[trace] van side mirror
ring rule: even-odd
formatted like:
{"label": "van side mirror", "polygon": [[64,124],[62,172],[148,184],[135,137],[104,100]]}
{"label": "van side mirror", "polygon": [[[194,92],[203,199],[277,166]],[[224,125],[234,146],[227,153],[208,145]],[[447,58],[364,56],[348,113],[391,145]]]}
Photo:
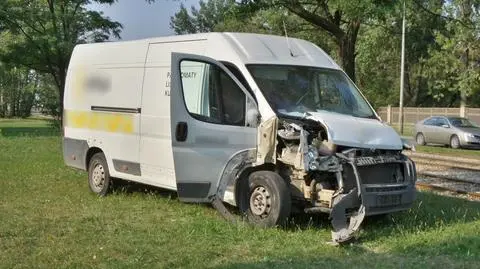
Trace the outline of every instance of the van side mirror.
{"label": "van side mirror", "polygon": [[260,124],[261,120],[261,116],[259,112],[256,108],[250,108],[247,110],[246,117],[246,121],[247,127],[253,127],[255,128]]}
{"label": "van side mirror", "polygon": [[442,127],[445,128],[450,128],[450,126],[446,124],[443,124]]}

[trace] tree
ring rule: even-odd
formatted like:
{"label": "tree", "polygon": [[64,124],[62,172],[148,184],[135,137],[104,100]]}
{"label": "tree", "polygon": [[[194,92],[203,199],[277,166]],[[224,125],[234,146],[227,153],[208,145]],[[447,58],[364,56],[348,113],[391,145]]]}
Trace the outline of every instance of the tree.
{"label": "tree", "polygon": [[480,1],[476,0],[454,0],[444,5],[439,14],[424,7],[420,7],[442,18],[446,21],[446,30],[436,32],[435,41],[439,49],[430,51],[430,56],[427,62],[429,68],[427,76],[429,80],[432,92],[439,99],[444,99],[448,96],[452,96],[447,101],[447,105],[457,105],[460,99],[460,106],[465,106],[467,97],[471,96],[475,98],[480,92],[480,43],[479,39],[480,33]]}
{"label": "tree", "polygon": [[190,12],[182,4],[179,10],[175,15],[171,17],[170,27],[178,34],[182,34],[219,31],[226,32],[243,32],[284,35],[286,29],[289,36],[307,39],[317,44],[329,53],[332,51],[333,45],[329,38],[322,32],[320,32],[310,24],[298,17],[293,15],[285,8],[281,6],[274,8],[263,5],[253,5],[246,3],[240,4],[233,0],[207,0],[207,2],[201,1],[199,9],[192,6]]}
{"label": "tree", "polygon": [[[360,31],[357,49],[357,72],[358,76],[357,83],[376,106],[381,106],[398,103],[399,99],[401,32],[403,5],[398,5],[381,20],[369,20]],[[407,24],[406,29],[406,38],[404,102],[405,106],[430,106],[436,104],[437,100],[433,98],[429,91],[428,82],[425,76],[427,71],[426,62],[430,52],[439,49],[435,42],[435,31],[442,31],[445,27],[444,20],[418,8],[417,4],[407,0],[406,11]],[[432,9],[442,8],[442,3],[435,0],[423,0],[418,2]]]}
{"label": "tree", "polygon": [[61,115],[61,111],[58,110],[60,106],[59,103],[58,92],[56,89],[55,84],[51,76],[45,75],[40,74],[39,77],[38,90],[36,91],[34,107],[38,110],[43,114],[52,116],[56,119],[59,119]]}
{"label": "tree", "polygon": [[4,64],[0,63],[0,117],[26,117],[30,116],[31,110],[34,104],[36,94],[38,90],[39,80],[39,75],[30,69],[7,66]]}
{"label": "tree", "polygon": [[235,16],[234,11],[235,13],[236,4],[235,0],[207,0],[207,2],[200,0],[199,4],[200,8],[198,9],[192,5],[191,10],[191,16],[182,2],[179,11],[174,14],[171,18],[170,27],[174,30],[176,34],[186,34],[206,32],[212,32],[216,26],[223,22],[230,16]]}
{"label": "tree", "polygon": [[0,5],[0,28],[6,29],[8,34],[18,35],[18,38],[12,39],[5,38],[5,32],[2,37],[5,46],[0,46],[1,60],[8,63],[20,64],[41,73],[51,74],[58,91],[59,107],[60,114],[63,110],[63,99],[67,68],[74,46],[79,43],[108,41],[111,36],[119,38],[122,27],[120,23],[111,20],[98,11],[87,10],[87,5],[93,2],[104,4],[113,4],[116,0],[33,0],[29,1],[15,0],[1,0]]}
{"label": "tree", "polygon": [[356,44],[361,24],[375,18],[381,18],[386,11],[393,5],[390,1],[366,0],[360,1],[338,0],[319,0],[315,1],[303,0],[267,0],[263,1],[259,0],[243,1],[252,4],[258,4],[264,6],[269,3],[272,6],[282,6],[286,8],[291,12],[317,28],[326,32],[332,37],[336,44],[338,49],[338,57],[343,68],[352,80],[356,81],[355,70]]}
{"label": "tree", "polygon": [[300,25],[297,29],[301,31],[306,28],[305,21],[311,28],[320,29],[329,34],[335,42],[338,49],[337,54],[343,68],[352,80],[356,80],[355,71],[356,43],[361,23],[376,18],[382,18],[387,9],[394,7],[392,3],[374,0],[355,1],[339,0],[332,1],[324,0],[311,1],[303,0],[242,0],[239,5],[233,0],[211,0],[206,2],[201,1],[199,11],[192,7],[191,16],[183,5],[171,20],[171,27],[178,34],[213,31],[216,25],[227,22],[233,22],[228,19],[233,17],[238,19],[238,15],[243,13],[254,14],[260,10],[272,10],[275,12],[282,12],[286,9],[290,13],[294,14],[301,18]]}

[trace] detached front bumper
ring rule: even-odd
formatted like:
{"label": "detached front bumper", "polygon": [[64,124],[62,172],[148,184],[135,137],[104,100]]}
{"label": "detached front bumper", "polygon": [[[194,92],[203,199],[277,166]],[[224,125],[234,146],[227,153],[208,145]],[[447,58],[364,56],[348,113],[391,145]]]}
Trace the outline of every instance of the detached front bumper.
{"label": "detached front bumper", "polygon": [[[344,160],[344,167],[351,167],[352,175],[355,180],[355,186],[348,193],[340,194],[335,198],[330,216],[332,220],[333,229],[332,234],[333,241],[338,243],[348,241],[358,229],[365,216],[383,214],[407,210],[411,207],[416,197],[415,183],[417,179],[415,165],[410,159],[405,156],[401,159],[377,157],[371,157],[349,158],[342,154],[338,157]],[[376,175],[372,171],[384,164],[395,164],[403,169],[401,182],[391,183],[382,183],[382,178],[367,179],[363,177]],[[364,172],[363,174],[361,168],[370,165],[370,173]],[[372,183],[378,180],[379,183]]]}
{"label": "detached front bumper", "polygon": [[416,190],[414,184],[403,184],[381,185],[375,185],[370,184],[366,185],[362,185],[362,189],[363,189],[361,201],[366,209],[366,216],[390,213],[407,210],[411,207],[416,197]]}
{"label": "detached front bumper", "polygon": [[405,156],[406,159],[401,163],[403,170],[403,182],[392,184],[361,184],[360,188],[362,195],[362,204],[366,207],[366,216],[390,213],[407,210],[411,207],[416,198],[416,190],[415,185],[417,178],[416,170],[414,162]]}

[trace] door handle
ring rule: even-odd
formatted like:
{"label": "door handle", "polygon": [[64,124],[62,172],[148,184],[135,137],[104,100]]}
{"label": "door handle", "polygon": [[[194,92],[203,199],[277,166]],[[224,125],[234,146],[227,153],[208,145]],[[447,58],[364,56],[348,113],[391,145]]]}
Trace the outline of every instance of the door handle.
{"label": "door handle", "polygon": [[182,142],[186,141],[188,133],[188,126],[186,122],[178,122],[176,126],[176,130],[175,135],[176,139],[178,142]]}

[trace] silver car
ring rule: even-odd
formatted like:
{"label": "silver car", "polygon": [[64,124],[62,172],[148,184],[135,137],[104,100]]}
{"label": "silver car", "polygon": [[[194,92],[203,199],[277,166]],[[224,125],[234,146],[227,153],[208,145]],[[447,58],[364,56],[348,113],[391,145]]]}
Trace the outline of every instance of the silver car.
{"label": "silver car", "polygon": [[428,143],[448,145],[453,148],[472,147],[480,148],[480,128],[478,125],[466,118],[456,117],[432,116],[416,123],[415,128],[415,137],[417,144],[424,145]]}

